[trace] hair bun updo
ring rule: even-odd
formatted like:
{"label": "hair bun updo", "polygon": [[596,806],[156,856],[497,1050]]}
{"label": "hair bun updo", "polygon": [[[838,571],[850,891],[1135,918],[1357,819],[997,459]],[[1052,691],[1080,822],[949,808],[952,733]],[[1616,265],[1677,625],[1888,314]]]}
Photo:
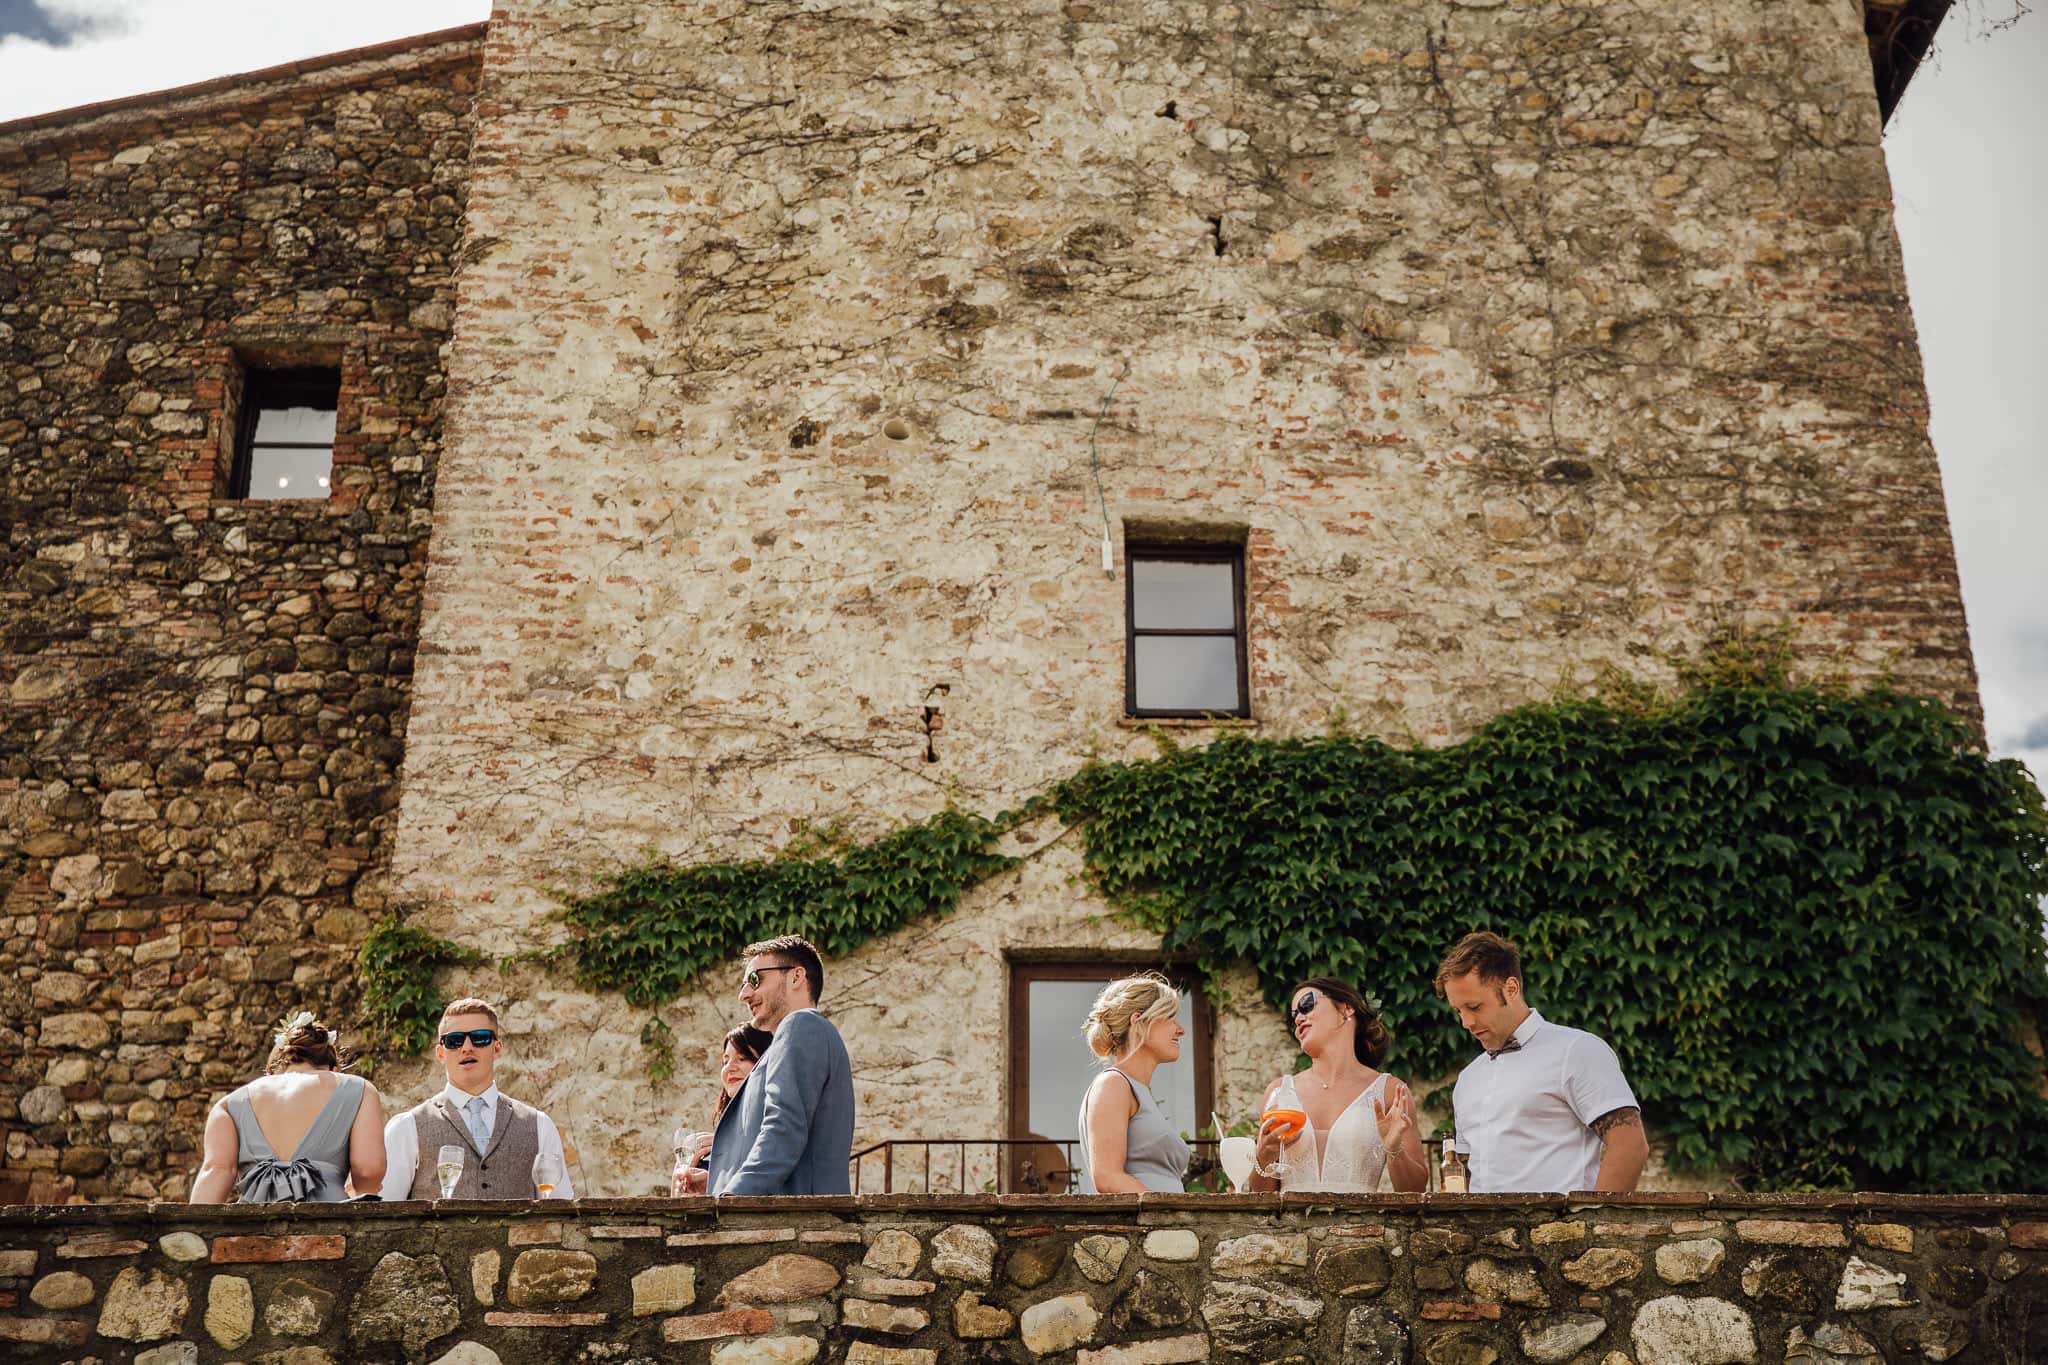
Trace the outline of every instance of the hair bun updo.
{"label": "hair bun updo", "polygon": [[341,1065],[334,1034],[319,1021],[308,1014],[302,1014],[273,1035],[273,1044],[266,1067],[266,1074],[272,1074],[294,1065],[308,1065],[323,1069],[336,1069]]}
{"label": "hair bun updo", "polygon": [[1089,1012],[1081,1033],[1092,1052],[1112,1065],[1129,1057],[1142,1043],[1153,1022],[1178,1013],[1179,993],[1167,978],[1155,971],[1111,981],[1099,994]]}

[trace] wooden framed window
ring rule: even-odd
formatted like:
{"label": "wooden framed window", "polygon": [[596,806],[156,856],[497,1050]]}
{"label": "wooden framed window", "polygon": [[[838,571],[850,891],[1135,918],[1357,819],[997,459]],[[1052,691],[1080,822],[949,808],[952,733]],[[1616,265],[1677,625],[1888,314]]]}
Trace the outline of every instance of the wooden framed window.
{"label": "wooden framed window", "polygon": [[1157,545],[1136,544],[1127,547],[1127,614],[1126,711],[1133,717],[1249,716],[1243,546]]}
{"label": "wooden framed window", "polygon": [[309,366],[288,368],[249,368],[244,374],[228,497],[247,500],[324,499],[330,496],[341,375],[337,367]]}
{"label": "wooden framed window", "polygon": [[[1099,1072],[1098,1061],[1081,1037],[1081,1025],[1102,985],[1157,963],[1088,961],[1012,963],[1010,1013],[1009,1136],[1031,1145],[1012,1145],[1003,1177],[1006,1192],[1076,1193],[1080,1105],[1088,1085]],[[1211,1053],[1214,1024],[1212,1008],[1191,967],[1170,966],[1166,969],[1182,992],[1180,1023],[1188,1030],[1181,1059],[1157,1072],[1152,1088],[1155,1099],[1178,1131],[1191,1136],[1208,1123],[1214,1100]]]}

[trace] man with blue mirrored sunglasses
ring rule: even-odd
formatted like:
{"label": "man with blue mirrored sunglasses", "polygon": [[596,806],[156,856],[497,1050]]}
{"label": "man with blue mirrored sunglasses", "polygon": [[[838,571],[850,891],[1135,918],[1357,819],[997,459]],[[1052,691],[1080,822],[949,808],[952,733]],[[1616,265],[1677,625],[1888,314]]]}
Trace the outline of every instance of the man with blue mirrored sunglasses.
{"label": "man with blue mirrored sunglasses", "polygon": [[[446,1076],[447,1086],[421,1104],[393,1118],[386,1127],[387,1172],[381,1193],[384,1200],[433,1199],[440,1195],[436,1156],[445,1146],[464,1149],[453,1197],[471,1199],[573,1198],[562,1141],[556,1125],[546,1113],[500,1093],[495,1083],[495,1065],[504,1048],[495,1007],[478,998],[456,1000],[446,1007],[437,1030],[435,1054]],[[553,1187],[544,1197],[535,1182],[536,1158],[552,1158]]]}

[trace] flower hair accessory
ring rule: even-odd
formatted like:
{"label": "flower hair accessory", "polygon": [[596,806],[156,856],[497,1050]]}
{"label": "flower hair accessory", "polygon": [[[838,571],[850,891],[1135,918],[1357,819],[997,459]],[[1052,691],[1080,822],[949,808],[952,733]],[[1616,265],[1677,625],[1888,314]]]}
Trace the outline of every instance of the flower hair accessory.
{"label": "flower hair accessory", "polygon": [[[282,1047],[293,1032],[315,1022],[315,1017],[311,1010],[302,1010],[293,1015],[287,1016],[280,1021],[273,1035],[273,1047]],[[330,1047],[338,1042],[339,1034],[337,1030],[325,1030]]]}

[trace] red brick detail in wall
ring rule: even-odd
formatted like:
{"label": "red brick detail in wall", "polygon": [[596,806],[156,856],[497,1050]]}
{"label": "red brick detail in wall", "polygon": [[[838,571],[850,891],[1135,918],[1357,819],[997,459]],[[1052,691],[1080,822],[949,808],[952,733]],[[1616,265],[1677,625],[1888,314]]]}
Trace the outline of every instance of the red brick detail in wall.
{"label": "red brick detail in wall", "polygon": [[265,1263],[342,1259],[346,1251],[346,1237],[338,1234],[302,1234],[281,1236],[226,1236],[216,1238],[211,1245],[210,1260],[216,1264]]}
{"label": "red brick detail in wall", "polygon": [[[409,710],[432,487],[442,438],[442,350],[452,322],[478,52],[444,44],[423,61],[358,53],[314,81],[223,104],[205,93],[0,127],[0,192],[19,289],[0,303],[0,370],[40,376],[1,412],[0,543],[0,724],[8,735],[0,794],[6,844],[18,852],[0,909],[36,928],[0,944],[0,972],[24,984],[0,1019],[25,1044],[0,1079],[0,1107],[24,1120],[0,1162],[0,1195],[34,1202],[183,1195],[211,1100],[261,1068],[272,1023],[289,1009],[311,1008],[353,1035],[353,952],[386,904],[383,880]],[[342,382],[331,497],[295,502],[227,500],[242,354],[338,364]]]}

